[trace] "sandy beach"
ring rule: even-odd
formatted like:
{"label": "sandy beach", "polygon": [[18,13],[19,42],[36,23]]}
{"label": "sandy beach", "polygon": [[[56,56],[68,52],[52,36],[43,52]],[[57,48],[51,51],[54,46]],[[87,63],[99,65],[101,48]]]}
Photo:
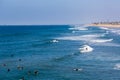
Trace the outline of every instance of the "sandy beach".
{"label": "sandy beach", "polygon": [[87,24],[87,26],[92,26],[101,27],[114,28],[120,28],[120,24]]}

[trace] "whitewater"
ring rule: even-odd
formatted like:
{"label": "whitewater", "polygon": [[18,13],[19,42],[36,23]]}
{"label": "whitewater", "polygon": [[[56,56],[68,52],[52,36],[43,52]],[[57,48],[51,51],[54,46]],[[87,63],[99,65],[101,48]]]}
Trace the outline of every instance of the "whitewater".
{"label": "whitewater", "polygon": [[23,78],[26,80],[119,80],[120,78],[120,30],[119,28],[115,29],[104,28],[92,26],[76,25],[41,25],[21,26],[17,26],[13,25],[15,26],[0,26],[0,80],[20,80]]}

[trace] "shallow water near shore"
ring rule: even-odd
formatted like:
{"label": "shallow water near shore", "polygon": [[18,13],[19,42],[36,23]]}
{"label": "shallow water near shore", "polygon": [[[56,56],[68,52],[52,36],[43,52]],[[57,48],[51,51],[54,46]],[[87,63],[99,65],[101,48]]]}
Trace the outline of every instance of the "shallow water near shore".
{"label": "shallow water near shore", "polygon": [[[42,26],[0,26],[0,80],[19,80],[23,78],[23,76],[25,80],[119,80],[120,78],[120,47],[120,37],[119,32],[114,32],[117,30],[113,29],[104,29],[97,27],[87,27],[80,25],[79,26],[73,25],[49,25],[45,26],[40,25]],[[84,45],[88,45],[95,49],[91,52],[87,53],[84,54],[80,53],[79,48]],[[75,69],[81,69],[80,71],[76,71]],[[34,71],[38,71],[37,75]],[[20,67],[24,67],[22,69],[18,68]],[[7,70],[10,69],[10,71]]]}

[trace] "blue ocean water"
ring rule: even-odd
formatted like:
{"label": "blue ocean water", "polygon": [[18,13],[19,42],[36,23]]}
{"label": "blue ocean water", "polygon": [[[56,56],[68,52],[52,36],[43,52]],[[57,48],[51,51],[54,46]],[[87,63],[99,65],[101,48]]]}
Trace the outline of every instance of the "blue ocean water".
{"label": "blue ocean water", "polygon": [[[0,80],[23,80],[22,77],[26,80],[120,80],[120,29],[112,29],[93,27],[88,27],[81,25],[56,25],[26,26],[17,26],[13,25],[15,26],[0,26]],[[81,53],[79,49],[82,45],[88,45],[93,48],[92,52],[85,53]],[[76,69],[81,69],[80,71],[74,70]],[[35,71],[39,72],[37,73],[39,74],[35,74]]]}

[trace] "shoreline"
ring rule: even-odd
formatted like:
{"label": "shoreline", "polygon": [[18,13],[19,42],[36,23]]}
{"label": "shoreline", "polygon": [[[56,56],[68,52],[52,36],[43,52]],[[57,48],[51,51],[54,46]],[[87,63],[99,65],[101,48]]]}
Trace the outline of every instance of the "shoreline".
{"label": "shoreline", "polygon": [[113,28],[120,28],[120,24],[88,24],[85,26],[93,26],[100,27]]}

